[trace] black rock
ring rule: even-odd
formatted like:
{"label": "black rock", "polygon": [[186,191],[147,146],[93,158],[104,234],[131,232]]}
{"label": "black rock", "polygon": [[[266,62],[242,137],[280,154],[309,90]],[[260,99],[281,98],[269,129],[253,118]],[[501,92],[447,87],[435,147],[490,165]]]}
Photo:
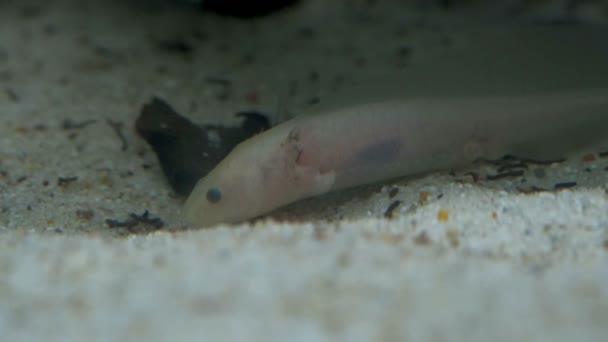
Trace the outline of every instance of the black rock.
{"label": "black rock", "polygon": [[148,143],[156,153],[164,173],[169,183],[176,193],[186,196],[191,192],[197,181],[211,170],[240,142],[270,127],[269,122],[265,115],[252,111],[236,113],[244,119],[240,126],[230,127],[215,125],[198,126],[179,114],[162,99],[155,97],[142,107],[140,115],[136,121],[136,130]]}

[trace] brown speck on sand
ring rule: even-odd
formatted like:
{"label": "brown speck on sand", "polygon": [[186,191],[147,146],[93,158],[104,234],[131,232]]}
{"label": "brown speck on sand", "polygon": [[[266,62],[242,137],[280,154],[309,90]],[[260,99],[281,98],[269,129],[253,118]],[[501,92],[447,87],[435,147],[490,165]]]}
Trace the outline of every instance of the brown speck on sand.
{"label": "brown speck on sand", "polygon": [[350,265],[351,263],[351,258],[349,254],[345,253],[341,253],[337,258],[336,260],[336,264],[341,267],[346,267]]}
{"label": "brown speck on sand", "polygon": [[437,214],[437,220],[441,222],[447,222],[449,218],[449,213],[448,211],[444,209],[440,209]]}
{"label": "brown speck on sand", "polygon": [[313,234],[314,239],[319,241],[327,239],[328,236],[327,229],[321,228],[315,228]]}
{"label": "brown speck on sand", "polygon": [[446,236],[449,242],[452,247],[456,248],[458,247],[460,243],[459,238],[459,231],[455,229],[449,229],[447,230],[446,231]]}
{"label": "brown speck on sand", "polygon": [[596,160],[596,155],[593,153],[587,153],[582,157],[582,161],[585,162],[591,162]]}
{"label": "brown speck on sand", "polygon": [[388,242],[386,243],[396,244],[402,241],[403,240],[403,236],[402,234],[390,233],[383,233],[381,237],[383,241]]}
{"label": "brown speck on sand", "polygon": [[24,135],[28,133],[28,128],[22,125],[19,125],[15,127],[16,134],[17,133],[21,135]]}
{"label": "brown speck on sand", "polygon": [[426,191],[421,191],[420,193],[419,191],[418,201],[419,205],[422,205],[426,203],[427,202],[430,195],[430,193]]}
{"label": "brown speck on sand", "polygon": [[84,221],[91,221],[95,215],[93,210],[89,209],[78,209],[75,214],[78,219]]}
{"label": "brown speck on sand", "polygon": [[423,231],[414,238],[414,243],[417,245],[428,245],[432,242],[431,241],[426,232],[427,231]]}

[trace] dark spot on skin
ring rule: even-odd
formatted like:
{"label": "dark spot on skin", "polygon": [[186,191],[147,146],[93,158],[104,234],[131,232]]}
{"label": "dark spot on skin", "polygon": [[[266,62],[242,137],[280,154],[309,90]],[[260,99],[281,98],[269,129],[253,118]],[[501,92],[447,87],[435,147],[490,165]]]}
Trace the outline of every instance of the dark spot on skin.
{"label": "dark spot on skin", "polygon": [[401,143],[397,140],[387,140],[375,144],[356,154],[355,159],[358,160],[363,160],[367,163],[382,163],[389,162],[395,159],[399,154],[401,147]]}
{"label": "dark spot on skin", "polygon": [[218,203],[222,198],[222,192],[219,188],[215,187],[211,187],[213,188],[209,188],[206,194],[206,196],[207,200],[211,203]]}
{"label": "dark spot on skin", "polygon": [[[296,128],[292,129],[288,135],[285,141],[281,142],[281,148],[285,150],[290,157],[288,161],[285,166],[287,169],[291,169],[293,167],[293,163],[299,163],[301,157],[303,152],[302,148],[298,144],[301,138],[300,134],[300,130],[297,126]],[[293,155],[293,160],[291,157]]]}

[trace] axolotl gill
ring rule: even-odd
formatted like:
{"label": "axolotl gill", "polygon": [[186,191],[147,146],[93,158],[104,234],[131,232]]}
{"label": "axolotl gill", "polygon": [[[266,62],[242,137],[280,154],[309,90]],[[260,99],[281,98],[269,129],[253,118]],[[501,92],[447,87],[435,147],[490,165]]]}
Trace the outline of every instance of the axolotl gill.
{"label": "axolotl gill", "polygon": [[293,202],[337,190],[404,176],[461,167],[481,158],[494,159],[509,154],[524,158],[549,159],[561,157],[566,153],[587,147],[608,138],[608,88],[503,96],[423,97],[350,106],[310,115],[302,115],[278,125],[241,143],[209,173],[198,182],[184,207],[185,218],[192,226],[207,227],[222,223],[235,223],[256,217]]}

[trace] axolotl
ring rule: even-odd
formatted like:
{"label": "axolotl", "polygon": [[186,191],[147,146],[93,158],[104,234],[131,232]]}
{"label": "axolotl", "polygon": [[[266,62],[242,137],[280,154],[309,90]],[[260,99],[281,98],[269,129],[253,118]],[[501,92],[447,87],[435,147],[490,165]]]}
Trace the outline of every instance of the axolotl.
{"label": "axolotl", "polygon": [[372,103],[350,106],[310,115],[299,116],[276,126],[241,143],[207,175],[200,179],[185,204],[184,212],[186,220],[194,226],[206,227],[222,223],[235,223],[256,217],[293,202],[337,190],[399,177],[462,167],[480,158],[495,159],[508,154],[524,158],[545,159],[557,158],[575,150],[584,148],[608,138],[608,88],[552,93],[503,96],[426,97]]}

